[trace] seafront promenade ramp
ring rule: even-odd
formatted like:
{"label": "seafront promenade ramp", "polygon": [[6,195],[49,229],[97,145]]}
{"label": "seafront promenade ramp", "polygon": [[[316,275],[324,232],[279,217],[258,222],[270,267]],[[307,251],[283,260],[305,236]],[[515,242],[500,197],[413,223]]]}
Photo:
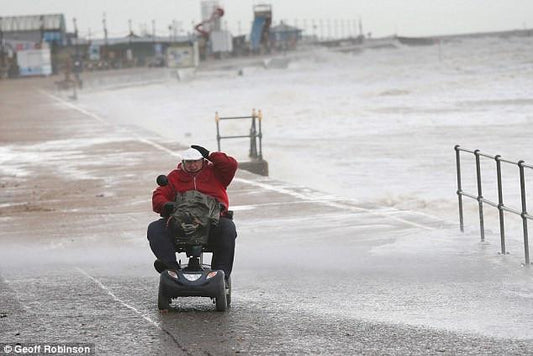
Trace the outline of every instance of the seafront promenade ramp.
{"label": "seafront promenade ramp", "polygon": [[55,94],[48,78],[0,82],[0,344],[81,343],[92,344],[98,354],[199,354],[220,355],[243,354],[305,354],[524,355],[533,353],[533,282],[531,269],[520,265],[521,256],[498,256],[496,246],[480,242],[476,232],[460,234],[456,224],[414,211],[405,211],[379,206],[360,206],[354,202],[303,187],[296,182],[282,182],[240,170],[229,191],[238,231],[232,306],[226,313],[217,313],[208,299],[180,299],[175,304],[178,311],[162,314],[156,309],[158,279],[145,235],[147,223],[159,217],[151,211],[151,195],[157,175],[174,168],[181,145],[135,127],[116,126],[64,96]]}

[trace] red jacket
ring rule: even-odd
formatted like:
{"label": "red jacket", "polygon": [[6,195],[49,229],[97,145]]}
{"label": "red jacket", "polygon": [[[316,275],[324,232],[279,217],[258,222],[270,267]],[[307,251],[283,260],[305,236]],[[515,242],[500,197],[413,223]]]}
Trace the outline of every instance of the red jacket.
{"label": "red jacket", "polygon": [[212,152],[201,170],[195,173],[189,173],[184,170],[181,163],[178,164],[177,168],[167,175],[168,181],[168,186],[159,186],[153,191],[152,202],[153,211],[160,214],[165,203],[175,201],[176,193],[181,193],[191,190],[195,190],[215,198],[224,205],[226,211],[229,206],[229,201],[226,189],[232,180],[236,172],[238,165],[237,161],[233,158],[221,152]]}

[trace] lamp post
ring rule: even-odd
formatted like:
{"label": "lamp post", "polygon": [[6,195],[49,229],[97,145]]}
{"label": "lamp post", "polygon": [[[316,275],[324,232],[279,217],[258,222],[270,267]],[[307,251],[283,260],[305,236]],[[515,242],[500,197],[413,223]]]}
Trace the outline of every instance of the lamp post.
{"label": "lamp post", "polygon": [[79,60],[79,56],[78,39],[78,34],[77,21],[75,17],[73,19],[74,30],[75,42],[76,40],[75,47],[75,59],[78,60]]}
{"label": "lamp post", "polygon": [[80,71],[81,73],[81,61],[79,56],[78,39],[78,31],[76,18],[73,18],[73,20],[75,39],[76,43],[75,44],[75,55],[73,69],[75,78],[75,82],[73,86],[73,93],[72,97],[75,101],[77,98],[77,88],[79,85],[81,89]]}
{"label": "lamp post", "polygon": [[155,19],[152,19],[152,37],[154,44],[155,42],[156,34],[156,30]]}
{"label": "lamp post", "polygon": [[128,49],[126,54],[127,62],[128,60],[128,65],[132,65],[131,64],[133,60],[132,43],[132,38],[133,34],[132,29],[132,21],[130,18],[128,21],[129,32],[128,39]]}
{"label": "lamp post", "polygon": [[[3,70],[5,64],[4,49],[3,27],[3,19],[4,18],[0,17],[0,68]],[[2,77],[3,73],[0,73],[0,78]]]}
{"label": "lamp post", "polygon": [[41,47],[44,40],[44,17],[42,14],[39,18],[40,22],[40,37]]}
{"label": "lamp post", "polygon": [[103,22],[104,40],[104,61],[107,61],[107,53],[108,39],[108,35],[106,23],[106,14],[104,11],[103,16],[102,24]]}

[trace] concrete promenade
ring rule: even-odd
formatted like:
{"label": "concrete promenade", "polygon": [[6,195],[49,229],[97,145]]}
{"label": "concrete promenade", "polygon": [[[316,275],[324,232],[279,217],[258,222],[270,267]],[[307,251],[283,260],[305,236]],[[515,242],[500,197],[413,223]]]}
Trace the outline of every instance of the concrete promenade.
{"label": "concrete promenade", "polygon": [[169,172],[177,163],[176,153],[185,147],[134,127],[116,127],[52,88],[55,78],[0,81],[0,343],[91,343],[98,354],[150,354],[207,355],[256,354],[519,355],[533,354],[533,270],[520,266],[521,256],[498,256],[498,244],[480,243],[476,233],[460,234],[456,225],[425,214],[376,206],[364,206],[302,187],[293,182],[280,182],[239,170],[229,192],[238,230],[232,307],[227,313],[217,313],[208,299],[178,300],[176,313],[160,314],[156,305],[158,277],[152,267],[153,260],[145,235],[147,223],[159,217],[151,211],[151,197],[156,175]]}

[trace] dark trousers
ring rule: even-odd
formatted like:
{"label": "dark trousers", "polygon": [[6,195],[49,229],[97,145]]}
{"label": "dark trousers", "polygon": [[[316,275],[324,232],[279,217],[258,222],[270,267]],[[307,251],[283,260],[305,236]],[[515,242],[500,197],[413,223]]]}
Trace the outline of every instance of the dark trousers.
{"label": "dark trousers", "polygon": [[[217,226],[210,229],[208,245],[213,251],[211,266],[212,270],[223,270],[226,276],[230,275],[232,270],[234,258],[235,242],[237,235],[235,226],[232,220],[224,217],[221,217]],[[147,232],[147,236],[152,250],[155,256],[169,266],[177,266],[175,239],[173,235],[166,225],[166,219],[159,219],[149,224]]]}

